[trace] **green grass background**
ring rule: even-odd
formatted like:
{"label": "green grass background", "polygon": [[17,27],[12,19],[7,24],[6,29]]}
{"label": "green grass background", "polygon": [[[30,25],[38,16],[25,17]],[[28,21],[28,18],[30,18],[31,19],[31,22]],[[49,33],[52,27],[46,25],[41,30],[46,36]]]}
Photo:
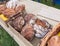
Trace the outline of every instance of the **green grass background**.
{"label": "green grass background", "polygon": [[[60,9],[60,5],[56,4],[54,5],[56,6],[53,5],[52,0],[48,0],[48,2],[45,2],[45,0],[41,0],[40,2],[49,6],[50,6]],[[37,2],[39,1],[37,0],[32,0]]]}
{"label": "green grass background", "polygon": [[4,29],[0,28],[0,46],[19,46],[13,39]]}

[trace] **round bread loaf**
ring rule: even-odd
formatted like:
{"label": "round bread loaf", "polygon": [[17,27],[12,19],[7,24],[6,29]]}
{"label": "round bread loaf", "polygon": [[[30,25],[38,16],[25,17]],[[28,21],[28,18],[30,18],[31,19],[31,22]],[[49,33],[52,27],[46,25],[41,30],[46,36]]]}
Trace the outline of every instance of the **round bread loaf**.
{"label": "round bread loaf", "polygon": [[60,46],[60,36],[52,36],[50,40],[48,42],[48,46]]}

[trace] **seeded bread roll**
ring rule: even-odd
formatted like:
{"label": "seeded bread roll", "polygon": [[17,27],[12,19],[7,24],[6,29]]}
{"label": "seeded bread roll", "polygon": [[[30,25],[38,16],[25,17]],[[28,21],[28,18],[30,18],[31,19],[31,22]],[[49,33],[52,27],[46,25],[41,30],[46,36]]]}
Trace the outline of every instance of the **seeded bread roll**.
{"label": "seeded bread roll", "polygon": [[23,28],[21,32],[21,35],[25,37],[27,40],[31,41],[33,39],[34,35],[34,31],[33,27],[29,24],[26,24]]}

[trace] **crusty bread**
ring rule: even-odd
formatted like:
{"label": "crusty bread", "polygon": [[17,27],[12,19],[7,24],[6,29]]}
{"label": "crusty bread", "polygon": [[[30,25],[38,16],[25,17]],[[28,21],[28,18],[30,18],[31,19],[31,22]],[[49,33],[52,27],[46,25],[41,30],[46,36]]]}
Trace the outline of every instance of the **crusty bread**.
{"label": "crusty bread", "polygon": [[60,23],[59,23],[53,27],[51,31],[47,33],[43,39],[41,39],[41,41],[40,46],[46,46],[47,43],[50,38],[58,33],[60,29]]}
{"label": "crusty bread", "polygon": [[48,46],[60,46],[60,36],[56,35],[57,36],[52,36],[48,42]]}
{"label": "crusty bread", "polygon": [[6,9],[2,12],[5,16],[9,18],[10,16],[15,14],[16,13],[14,9],[8,8]]}

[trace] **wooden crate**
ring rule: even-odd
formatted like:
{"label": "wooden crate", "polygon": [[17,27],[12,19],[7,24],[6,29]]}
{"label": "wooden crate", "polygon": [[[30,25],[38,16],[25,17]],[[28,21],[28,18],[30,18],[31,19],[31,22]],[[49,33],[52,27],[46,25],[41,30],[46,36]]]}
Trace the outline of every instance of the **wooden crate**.
{"label": "wooden crate", "polygon": [[[40,19],[44,19],[48,21],[52,26],[56,25],[59,21],[60,23],[60,10],[47,6],[46,5],[35,2],[31,1],[22,1],[23,5],[24,3],[26,7],[26,11],[29,13],[32,13],[36,15],[36,17],[38,17]],[[17,42],[19,46],[38,46],[38,44],[40,41],[40,39],[35,39],[31,42],[27,41],[23,36],[10,26],[9,23],[7,25],[1,18],[0,20],[0,24],[6,31],[7,32],[8,32],[13,39]],[[21,2],[20,1],[20,3],[21,3]]]}

